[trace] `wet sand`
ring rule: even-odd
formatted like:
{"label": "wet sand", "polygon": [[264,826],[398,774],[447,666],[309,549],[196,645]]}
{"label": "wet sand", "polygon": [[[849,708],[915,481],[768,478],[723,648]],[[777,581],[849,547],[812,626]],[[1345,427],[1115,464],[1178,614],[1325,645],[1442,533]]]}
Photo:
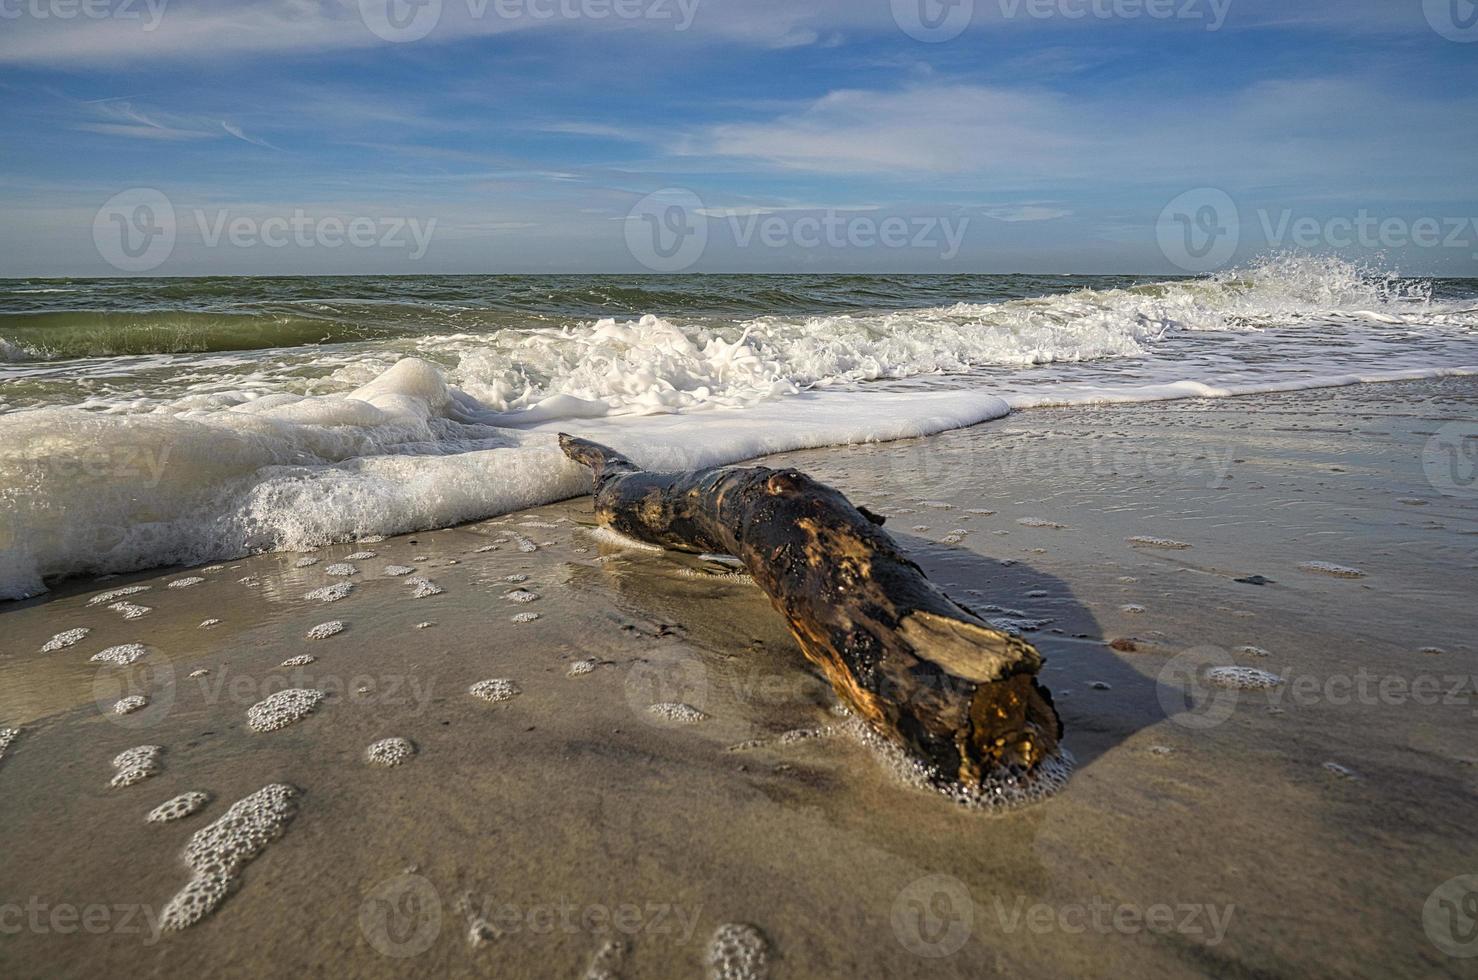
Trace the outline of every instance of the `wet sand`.
{"label": "wet sand", "polygon": [[[1478,382],[1454,379],[1218,400],[1033,411],[928,439],[778,455],[880,513],[936,583],[1039,645],[1078,769],[1059,796],[1004,816],[984,816],[902,783],[873,752],[845,734],[828,685],[809,670],[762,593],[715,562],[624,547],[592,532],[588,497],[451,530],[61,586],[42,600],[0,606],[0,728],[20,728],[0,759],[0,976],[273,974],[696,977],[709,969],[710,939],[724,925],[733,976],[1467,976],[1462,875],[1478,873],[1472,821],[1477,790],[1478,487],[1429,480],[1422,457],[1432,432],[1478,416]],[[191,836],[272,783],[293,787],[296,814],[233,875],[234,887],[210,916],[181,931],[156,931],[166,904],[195,874],[181,857]],[[313,712],[274,731],[253,731],[247,709],[285,687],[324,692]],[[157,773],[114,788],[114,756],[138,745],[161,745]],[[1273,688],[1240,691],[1208,684],[1207,671],[1232,665],[1276,674]],[[157,824],[144,815],[187,790],[210,794],[196,814]],[[410,740],[416,753],[396,766],[372,765],[367,747],[390,736]],[[135,642],[148,651],[129,666],[90,661],[97,652]],[[354,589],[332,603],[303,597],[346,580]],[[41,652],[55,634],[86,627],[77,644]],[[94,596],[138,584],[150,589],[89,606]],[[485,680],[508,680],[489,701],[468,692]],[[120,716],[113,705],[132,694],[150,703]],[[317,640],[308,631],[333,620],[345,628]],[[415,599],[418,578],[442,590]]]}

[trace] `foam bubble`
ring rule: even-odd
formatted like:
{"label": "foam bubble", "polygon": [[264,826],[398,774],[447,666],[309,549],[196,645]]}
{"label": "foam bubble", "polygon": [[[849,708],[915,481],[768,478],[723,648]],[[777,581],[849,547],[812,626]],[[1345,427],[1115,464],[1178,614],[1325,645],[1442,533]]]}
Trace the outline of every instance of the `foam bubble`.
{"label": "foam bubble", "polygon": [[303,596],[305,600],[314,600],[327,603],[341,600],[351,594],[354,588],[353,583],[347,582],[340,582],[311,591]]}
{"label": "foam bubble", "polygon": [[117,770],[110,783],[114,788],[130,786],[158,773],[160,769],[160,757],[163,752],[163,747],[156,745],[143,745],[125,750],[114,757],[110,764]]}
{"label": "foam bubble", "polygon": [[315,656],[304,654],[289,658],[280,664],[281,667],[292,668],[306,666],[316,661]]}
{"label": "foam bubble", "polygon": [[372,551],[359,551],[346,556],[346,561],[355,561],[370,560],[377,557],[377,553]]}
{"label": "foam bubble", "polygon": [[1132,536],[1125,540],[1133,546],[1152,548],[1164,550],[1183,550],[1191,548],[1190,544],[1171,539],[1149,536]]}
{"label": "foam bubble", "polygon": [[22,730],[15,728],[0,728],[0,760],[3,760],[5,754],[9,747],[19,736]]}
{"label": "foam bubble", "polygon": [[346,625],[341,621],[329,621],[317,625],[311,628],[306,635],[308,639],[320,640],[329,638],[343,631]]}
{"label": "foam bubble", "polygon": [[1310,573],[1319,574],[1340,578],[1352,579],[1364,577],[1366,573],[1359,569],[1323,561],[1306,561],[1298,564],[1299,570]]}
{"label": "foam bubble", "polygon": [[1269,672],[1254,668],[1242,666],[1220,666],[1209,669],[1206,674],[1206,681],[1216,687],[1244,690],[1265,690],[1277,687],[1283,681],[1280,677]]}
{"label": "foam bubble", "polygon": [[335,563],[328,566],[324,569],[324,573],[331,576],[340,577],[348,577],[358,574],[358,569],[354,565],[347,563]]}
{"label": "foam bubble", "polygon": [[503,598],[509,601],[522,604],[530,603],[541,598],[539,594],[530,591],[519,589],[504,594]]}
{"label": "foam bubble", "polygon": [[206,582],[205,578],[197,576],[190,576],[171,581],[167,584],[167,588],[172,589],[184,589]]}
{"label": "foam bubble", "polygon": [[709,716],[698,709],[684,703],[672,702],[664,702],[651,705],[648,709],[651,714],[668,721],[684,724],[691,724],[706,720]]}
{"label": "foam bubble", "polygon": [[769,943],[756,926],[742,923],[724,923],[717,928],[710,939],[706,955],[709,980],[765,980],[768,976]]}
{"label": "foam bubble", "polygon": [[1261,647],[1250,645],[1242,645],[1235,648],[1236,653],[1245,655],[1265,658],[1271,655],[1269,651]]}
{"label": "foam bubble", "polygon": [[90,628],[84,627],[79,627],[61,632],[55,635],[43,645],[40,652],[52,652],[70,647],[78,643],[90,633]]}
{"label": "foam bubble", "polygon": [[1339,763],[1328,761],[1322,764],[1322,768],[1333,775],[1339,778],[1352,780],[1358,778],[1357,774],[1351,769]]}
{"label": "foam bubble", "polygon": [[441,594],[445,591],[429,579],[422,577],[415,577],[406,580],[411,589],[411,598],[424,598]]}
{"label": "foam bubble", "polygon": [[209,629],[221,623],[221,620],[216,618],[210,618],[205,620],[204,620],[199,624],[198,628],[205,629]]}
{"label": "foam bubble", "polygon": [[114,713],[121,715],[126,715],[142,709],[147,706],[149,702],[147,697],[143,695],[131,695],[118,700],[113,706]]}
{"label": "foam bubble", "polygon": [[152,608],[128,602],[118,602],[107,606],[109,610],[117,612],[126,620],[135,620],[151,612]]}
{"label": "foam bubble", "polygon": [[1127,614],[1141,614],[1147,610],[1143,605],[1135,604],[1125,604],[1120,606],[1120,611]]}
{"label": "foam bubble", "polygon": [[390,564],[385,567],[384,572],[385,575],[395,577],[412,574],[416,570],[414,567],[395,564]]}
{"label": "foam bubble", "polygon": [[428,622],[422,622],[415,624],[415,629],[425,629],[433,627],[435,624],[431,622],[427,621]]}
{"label": "foam bubble", "polygon": [[199,668],[188,673],[188,678],[197,678],[206,676],[210,674],[210,670],[206,668]]}
{"label": "foam bubble", "polygon": [[197,812],[209,802],[210,794],[200,791],[188,791],[172,798],[156,807],[145,816],[145,820],[150,823],[164,823],[176,821],[192,815]]}
{"label": "foam bubble", "polygon": [[412,757],[416,751],[412,742],[404,738],[390,737],[375,742],[366,749],[367,760],[374,765],[389,767],[397,766]]}
{"label": "foam bubble", "polygon": [[310,715],[326,696],[324,692],[310,689],[293,688],[277,692],[248,709],[247,714],[248,725],[254,731],[264,733],[281,729]]}
{"label": "foam bubble", "polygon": [[1041,518],[1028,517],[1018,519],[1016,523],[1023,526],[1037,528],[1067,529],[1067,526],[1060,523]]}
{"label": "foam bubble", "polygon": [[105,592],[91,598],[88,602],[87,606],[96,606],[110,603],[125,597],[149,591],[152,586],[144,585],[135,585]]}
{"label": "foam bubble", "polygon": [[473,684],[469,689],[469,693],[483,700],[493,703],[498,703],[508,701],[522,692],[510,679],[488,679]]}
{"label": "foam bubble", "polygon": [[121,666],[130,665],[147,654],[148,650],[144,645],[137,643],[129,643],[109,647],[90,657],[91,662],[106,662]]}
{"label": "foam bubble", "polygon": [[529,576],[525,574],[515,573],[505,577],[505,581],[512,584],[522,583],[528,580]]}
{"label": "foam bubble", "polygon": [[538,551],[539,546],[528,538],[512,532],[511,536],[517,544],[519,551],[523,553],[532,553]]}
{"label": "foam bubble", "polygon": [[277,837],[296,814],[295,789],[286,785],[274,783],[234,803],[223,816],[193,835],[184,852],[184,860],[195,876],[161,909],[160,924],[164,929],[179,930],[195,924],[216,909],[238,882],[243,868]]}
{"label": "foam bubble", "polygon": [[310,556],[298,559],[293,563],[293,567],[298,568],[304,568],[314,566],[320,562],[322,558]]}
{"label": "foam bubble", "polygon": [[511,622],[518,624],[523,624],[535,621],[540,618],[540,614],[535,612],[522,612],[511,617]]}
{"label": "foam bubble", "polygon": [[594,658],[587,658],[571,663],[568,669],[568,676],[573,677],[583,676],[592,672],[600,665],[600,661]]}

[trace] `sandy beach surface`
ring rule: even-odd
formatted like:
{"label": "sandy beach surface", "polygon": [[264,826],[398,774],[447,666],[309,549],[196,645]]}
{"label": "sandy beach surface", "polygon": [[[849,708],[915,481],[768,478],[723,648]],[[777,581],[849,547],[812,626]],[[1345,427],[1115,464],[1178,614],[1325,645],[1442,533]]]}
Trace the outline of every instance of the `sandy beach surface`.
{"label": "sandy beach surface", "polygon": [[[447,530],[63,585],[44,598],[0,606],[0,727],[15,730],[0,758],[0,975],[8,977],[305,975],[583,977],[883,977],[887,976],[1472,977],[1478,941],[1463,931],[1478,885],[1473,817],[1478,789],[1478,484],[1431,449],[1435,433],[1478,432],[1478,382],[1453,378],[1215,400],[1038,410],[926,439],[790,453],[763,461],[798,466],[879,513],[936,583],[1039,645],[1077,770],[1058,796],[1002,816],[973,812],[901,781],[884,759],[848,734],[829,686],[807,666],[763,594],[723,563],[632,548],[595,532],[588,497]],[[164,822],[145,815],[188,791],[207,795],[197,812]],[[307,714],[290,722],[249,710],[282,689]],[[371,763],[370,745],[404,738],[414,753],[393,766]],[[183,929],[190,906],[171,902],[182,890],[215,906]]]}

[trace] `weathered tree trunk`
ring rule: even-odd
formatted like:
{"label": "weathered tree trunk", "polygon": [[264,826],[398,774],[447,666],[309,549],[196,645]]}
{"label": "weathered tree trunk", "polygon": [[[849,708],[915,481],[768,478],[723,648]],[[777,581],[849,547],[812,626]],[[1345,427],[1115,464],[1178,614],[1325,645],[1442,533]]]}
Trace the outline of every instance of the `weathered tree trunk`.
{"label": "weathered tree trunk", "polygon": [[1056,753],[1063,728],[1047,691],[1035,682],[1042,658],[1032,644],[994,628],[933,585],[880,527],[884,519],[853,506],[841,493],[794,470],[731,467],[673,474],[644,472],[622,455],[597,443],[561,434],[561,446],[571,459],[589,466],[595,475],[595,510],[600,523],[633,538],[679,551],[729,553],[739,558],[787,621],[804,654],[824,672],[843,701],[882,735],[894,741],[942,777],[974,788],[993,776],[1025,774]]}

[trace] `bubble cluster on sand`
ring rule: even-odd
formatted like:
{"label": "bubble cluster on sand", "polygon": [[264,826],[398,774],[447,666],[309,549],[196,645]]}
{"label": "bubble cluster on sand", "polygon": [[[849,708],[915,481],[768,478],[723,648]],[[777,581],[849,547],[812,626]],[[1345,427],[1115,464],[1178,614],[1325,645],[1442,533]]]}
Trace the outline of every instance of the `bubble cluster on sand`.
{"label": "bubble cluster on sand", "polygon": [[1157,756],[1168,756],[1172,754],[1174,750],[1170,747],[1162,745],[1153,745],[1148,748],[1150,753]]}
{"label": "bubble cluster on sand", "polygon": [[469,689],[469,694],[491,703],[500,703],[511,699],[521,693],[520,689],[509,679],[488,679],[473,684]]}
{"label": "bubble cluster on sand", "polygon": [[341,621],[329,621],[317,625],[311,628],[306,635],[308,639],[320,640],[329,638],[343,631],[346,625]]}
{"label": "bubble cluster on sand", "polygon": [[271,732],[285,727],[311,714],[326,696],[324,692],[312,689],[292,688],[277,692],[248,709],[247,718],[249,727],[256,732]]}
{"label": "bubble cluster on sand", "polygon": [[517,589],[504,594],[503,598],[509,601],[522,604],[533,602],[540,598],[539,594],[527,590]]}
{"label": "bubble cluster on sand", "polygon": [[208,793],[200,791],[187,791],[157,806],[144,817],[147,823],[166,823],[185,818],[197,812],[209,802],[210,798]]}
{"label": "bubble cluster on sand", "polygon": [[516,624],[523,624],[535,621],[540,618],[540,614],[535,612],[522,612],[511,617],[511,621]]}
{"label": "bubble cluster on sand", "polygon": [[304,600],[313,600],[327,603],[341,600],[351,594],[354,588],[353,584],[346,581],[315,589],[304,595]]}
{"label": "bubble cluster on sand", "polygon": [[1133,536],[1126,539],[1131,545],[1165,550],[1183,550],[1191,548],[1191,544],[1170,539],[1148,536]]}
{"label": "bubble cluster on sand", "polygon": [[144,585],[137,585],[117,589],[102,593],[91,598],[88,602],[87,606],[96,606],[114,602],[125,597],[142,593],[150,590],[152,586]]}
{"label": "bubble cluster on sand", "polygon": [[873,752],[887,771],[902,782],[914,788],[938,793],[967,808],[990,814],[1007,813],[1048,799],[1060,792],[1067,783],[1074,769],[1074,757],[1065,749],[1059,749],[1058,753],[1043,759],[1031,771],[999,770],[988,775],[979,786],[965,786],[951,773],[945,773],[916,759],[895,743],[881,736],[862,720],[846,712],[847,721],[836,728],[837,732],[852,739]]}
{"label": "bubble cluster on sand", "polygon": [[108,605],[108,609],[119,613],[126,620],[135,620],[151,612],[153,608],[128,602],[119,602]]}
{"label": "bubble cluster on sand", "polygon": [[222,620],[215,618],[210,618],[201,622],[197,628],[208,629],[220,624]]}
{"label": "bubble cluster on sand", "polygon": [[197,576],[191,576],[173,580],[167,584],[167,588],[172,589],[184,589],[206,582],[205,578]]}
{"label": "bubble cluster on sand", "polygon": [[313,566],[319,563],[323,559],[313,556],[308,556],[296,560],[293,564],[293,568],[304,568]]}
{"label": "bubble cluster on sand", "polygon": [[259,576],[248,574],[237,581],[248,588],[257,588],[261,585]]}
{"label": "bubble cluster on sand", "polygon": [[515,573],[505,577],[505,581],[512,584],[522,583],[528,580],[529,576],[521,573]]}
{"label": "bubble cluster on sand", "polygon": [[280,667],[290,668],[306,666],[316,661],[315,656],[304,654],[289,658],[281,663]]}
{"label": "bubble cluster on sand", "polygon": [[143,695],[131,695],[118,700],[113,706],[114,713],[120,715],[126,715],[142,709],[148,705],[148,698]]}
{"label": "bubble cluster on sand", "polygon": [[1125,604],[1120,607],[1120,611],[1127,614],[1143,614],[1146,610],[1144,606],[1137,604]]}
{"label": "bubble cluster on sand", "polygon": [[568,669],[568,676],[573,677],[583,676],[592,672],[600,665],[600,661],[594,658],[587,658],[571,663]]}
{"label": "bubble cluster on sand", "polygon": [[411,598],[424,598],[441,594],[445,591],[429,579],[422,577],[407,578],[407,585],[411,587]]}
{"label": "bubble cluster on sand", "polygon": [[673,702],[662,702],[650,706],[648,710],[651,714],[670,722],[685,724],[691,724],[706,720],[709,716],[703,712],[685,703]]}
{"label": "bubble cluster on sand", "polygon": [[377,553],[372,551],[359,551],[346,556],[346,561],[355,561],[370,560],[377,557]]}
{"label": "bubble cluster on sand", "polygon": [[395,564],[390,564],[385,567],[384,574],[393,577],[397,577],[411,574],[417,570],[413,567]]}
{"label": "bubble cluster on sand", "polygon": [[10,745],[18,738],[21,733],[21,729],[11,728],[0,728],[0,760],[3,760],[5,754]]}
{"label": "bubble cluster on sand", "polygon": [[412,742],[404,738],[390,737],[375,742],[366,749],[366,758],[373,765],[391,767],[399,765],[413,756],[416,750]]}
{"label": "bubble cluster on sand", "polygon": [[243,868],[280,834],[296,812],[294,788],[274,783],[234,803],[223,816],[193,835],[184,852],[184,860],[195,876],[161,909],[160,924],[165,930],[180,930],[195,924],[213,911],[237,884]]}
{"label": "bubble cluster on sand", "polygon": [[331,576],[340,577],[349,577],[358,574],[358,569],[354,565],[347,563],[335,563],[328,566],[324,569],[324,573]]}
{"label": "bubble cluster on sand", "polygon": [[209,675],[210,670],[206,668],[199,668],[188,673],[188,678],[197,678]]}
{"label": "bubble cluster on sand", "polygon": [[1356,773],[1351,769],[1338,763],[1332,761],[1328,761],[1322,764],[1322,768],[1331,774],[1342,779],[1354,779],[1358,778]]}
{"label": "bubble cluster on sand", "polygon": [[1269,651],[1263,648],[1252,645],[1243,645],[1235,648],[1236,653],[1250,656],[1261,657],[1268,657],[1271,655]]}
{"label": "bubble cluster on sand", "polygon": [[487,553],[498,550],[498,545],[488,544],[475,549],[475,553]]}
{"label": "bubble cluster on sand", "polygon": [[385,535],[369,535],[359,539],[356,543],[363,544],[374,544],[383,542],[385,539]]}
{"label": "bubble cluster on sand", "polygon": [[109,784],[114,788],[130,786],[160,772],[160,758],[164,748],[157,745],[143,745],[125,750],[113,758],[111,764],[117,771]]}
{"label": "bubble cluster on sand", "polygon": [[538,545],[528,538],[517,534],[512,534],[513,539],[517,544],[519,551],[523,553],[532,553],[538,551]]}
{"label": "bubble cluster on sand", "polygon": [[1067,526],[1060,523],[1040,518],[1027,517],[1018,519],[1016,523],[1022,526],[1039,528],[1066,529]]}
{"label": "bubble cluster on sand", "polygon": [[717,928],[710,939],[706,955],[709,980],[764,980],[768,975],[769,945],[763,934],[753,925],[741,923],[724,923]]}
{"label": "bubble cluster on sand", "polygon": [[414,628],[419,629],[425,629],[433,627],[435,624],[432,622],[427,621],[427,622],[416,623]]}
{"label": "bubble cluster on sand", "polygon": [[1254,668],[1242,666],[1222,666],[1212,668],[1206,672],[1206,681],[1216,687],[1243,690],[1265,690],[1277,687],[1283,681],[1280,677],[1269,672]]}
{"label": "bubble cluster on sand", "polygon": [[1365,572],[1359,569],[1323,561],[1306,561],[1298,564],[1297,568],[1302,571],[1315,574],[1320,574],[1340,578],[1354,579],[1364,577]]}
{"label": "bubble cluster on sand", "polygon": [[130,665],[147,654],[148,650],[144,645],[137,643],[129,643],[109,647],[90,657],[90,662],[106,662],[121,666]]}
{"label": "bubble cluster on sand", "polygon": [[42,646],[41,652],[53,652],[70,647],[84,639],[90,632],[90,628],[80,627],[61,632],[55,635]]}

